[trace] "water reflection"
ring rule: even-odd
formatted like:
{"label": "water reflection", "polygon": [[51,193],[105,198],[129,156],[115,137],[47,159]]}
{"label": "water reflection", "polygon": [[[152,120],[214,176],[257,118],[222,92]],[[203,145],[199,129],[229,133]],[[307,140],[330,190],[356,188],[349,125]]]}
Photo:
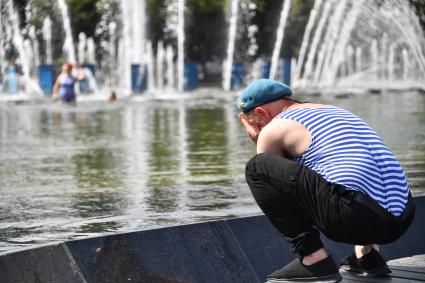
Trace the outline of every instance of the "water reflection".
{"label": "water reflection", "polygon": [[186,125],[188,141],[188,161],[189,163],[188,170],[191,176],[190,180],[190,184],[211,184],[222,180],[226,180],[228,175],[228,167],[227,160],[228,152],[227,137],[228,133],[224,113],[223,107],[216,107],[214,108],[192,108],[188,109],[186,117]]}
{"label": "water reflection", "polygon": [[[120,103],[113,105],[101,103],[84,103],[71,107],[46,104],[34,105],[0,104],[0,250],[12,249],[18,246],[70,239],[114,231],[125,231],[230,217],[254,214],[259,211],[244,181],[244,163],[255,153],[255,148],[236,119],[237,111],[230,100],[217,99],[181,100],[177,99],[168,101],[147,100],[142,102]],[[425,194],[425,96],[418,93],[382,93],[356,95],[315,97],[296,94],[299,99],[329,103],[352,111],[367,121],[382,137],[400,159],[415,194]]]}

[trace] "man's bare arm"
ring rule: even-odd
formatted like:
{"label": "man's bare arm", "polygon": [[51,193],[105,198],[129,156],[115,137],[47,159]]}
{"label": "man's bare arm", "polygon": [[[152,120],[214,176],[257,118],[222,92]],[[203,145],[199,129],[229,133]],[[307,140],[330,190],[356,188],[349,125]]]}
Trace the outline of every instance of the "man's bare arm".
{"label": "man's bare arm", "polygon": [[309,131],[301,124],[295,121],[283,119],[278,119],[270,122],[267,126],[263,128],[259,135],[257,145],[257,153],[265,153],[283,156],[290,158],[296,157],[302,155],[308,148],[312,141]]}

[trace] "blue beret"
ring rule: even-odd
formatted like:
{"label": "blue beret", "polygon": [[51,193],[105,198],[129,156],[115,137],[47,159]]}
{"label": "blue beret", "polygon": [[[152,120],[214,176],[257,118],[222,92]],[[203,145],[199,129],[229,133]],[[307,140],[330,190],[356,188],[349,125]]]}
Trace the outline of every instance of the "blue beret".
{"label": "blue beret", "polygon": [[268,103],[278,99],[284,96],[291,96],[292,92],[290,88],[285,84],[274,80],[265,79],[261,79],[255,81],[248,86],[236,100],[237,107],[246,113],[251,110],[260,105]]}

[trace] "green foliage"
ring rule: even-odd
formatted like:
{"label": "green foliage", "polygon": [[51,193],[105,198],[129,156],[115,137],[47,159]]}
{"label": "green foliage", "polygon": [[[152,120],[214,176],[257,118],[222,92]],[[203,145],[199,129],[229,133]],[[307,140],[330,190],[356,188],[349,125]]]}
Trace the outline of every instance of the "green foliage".
{"label": "green foliage", "polygon": [[[283,2],[282,0],[271,0],[262,3],[264,6],[262,10],[258,9],[257,14],[253,19],[254,23],[260,27],[257,36],[259,44],[258,54],[259,56],[270,57],[272,54],[276,37],[276,29],[279,23]],[[287,57],[297,56],[299,46],[300,46],[306,23],[307,23],[310,11],[314,3],[314,0],[292,0],[290,12],[285,30],[285,39],[282,46],[281,55]]]}
{"label": "green foliage", "polygon": [[209,61],[213,61],[222,58],[226,47],[227,26],[224,9],[226,2],[225,0],[210,1],[204,0],[189,0],[187,4],[188,10],[188,22],[186,28],[187,39],[186,46],[187,54],[190,59],[204,64]]}
{"label": "green foliage", "polygon": [[164,39],[164,29],[166,17],[167,17],[166,12],[166,0],[147,0],[147,9],[148,17],[147,30],[151,40],[155,46],[158,41]]}
{"label": "green foliage", "polygon": [[61,17],[58,11],[56,2],[52,1],[40,0],[29,0],[27,4],[26,9],[29,13],[26,14],[31,17],[26,17],[27,24],[35,26],[36,29],[42,29],[44,19],[48,16],[52,19]]}
{"label": "green foliage", "polygon": [[78,38],[78,34],[83,32],[89,37],[93,37],[95,33],[95,28],[101,17],[101,15],[98,10],[98,3],[102,0],[66,0],[70,10],[70,14],[72,25],[74,38]]}
{"label": "green foliage", "polygon": [[190,0],[187,5],[194,8],[194,9],[200,13],[211,13],[223,11],[225,8],[228,0],[213,0],[215,1],[207,0]]}

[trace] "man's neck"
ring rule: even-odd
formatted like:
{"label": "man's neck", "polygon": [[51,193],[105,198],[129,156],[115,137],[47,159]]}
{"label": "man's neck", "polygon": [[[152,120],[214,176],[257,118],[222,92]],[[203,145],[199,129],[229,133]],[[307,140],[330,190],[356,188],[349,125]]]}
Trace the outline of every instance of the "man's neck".
{"label": "man's neck", "polygon": [[295,101],[288,99],[283,99],[282,102],[282,108],[281,112],[283,112],[287,111],[296,107],[299,103],[295,102]]}

